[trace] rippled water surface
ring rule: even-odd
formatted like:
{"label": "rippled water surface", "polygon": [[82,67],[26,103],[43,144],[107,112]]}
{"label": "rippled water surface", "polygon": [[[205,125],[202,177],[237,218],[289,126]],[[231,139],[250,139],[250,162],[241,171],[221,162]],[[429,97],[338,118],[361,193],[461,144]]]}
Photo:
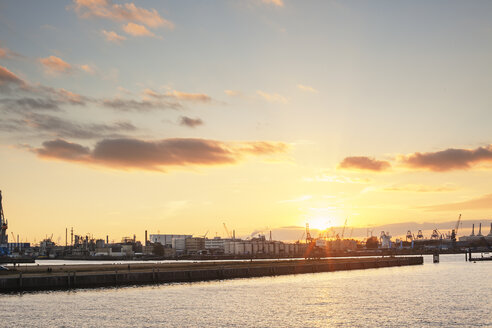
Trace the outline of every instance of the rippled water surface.
{"label": "rippled water surface", "polygon": [[426,256],[424,266],[401,267],[243,279],[198,283],[161,285],[155,286],[30,293],[7,295],[0,295],[0,304],[2,311],[0,326],[13,327],[322,327],[333,326],[356,327],[424,327],[428,326],[451,327],[492,327],[492,262],[470,263],[464,261],[464,255],[441,255],[441,263],[431,264],[431,257]]}

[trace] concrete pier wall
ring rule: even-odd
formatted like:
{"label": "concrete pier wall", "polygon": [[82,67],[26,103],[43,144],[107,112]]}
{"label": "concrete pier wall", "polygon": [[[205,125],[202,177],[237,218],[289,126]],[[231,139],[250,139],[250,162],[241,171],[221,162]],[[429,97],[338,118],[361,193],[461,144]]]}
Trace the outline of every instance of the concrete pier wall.
{"label": "concrete pier wall", "polygon": [[310,273],[365,269],[398,266],[416,265],[423,264],[423,257],[396,257],[392,258],[351,259],[347,260],[323,260],[278,262],[272,261],[266,263],[248,262],[229,264],[231,263],[217,263],[207,268],[193,268],[192,264],[188,269],[179,269],[156,267],[148,269],[133,271],[129,270],[97,271],[96,265],[94,271],[82,272],[71,271],[53,273],[9,274],[0,277],[0,292],[10,292],[44,290],[103,287],[179,282],[186,282],[267,276]]}

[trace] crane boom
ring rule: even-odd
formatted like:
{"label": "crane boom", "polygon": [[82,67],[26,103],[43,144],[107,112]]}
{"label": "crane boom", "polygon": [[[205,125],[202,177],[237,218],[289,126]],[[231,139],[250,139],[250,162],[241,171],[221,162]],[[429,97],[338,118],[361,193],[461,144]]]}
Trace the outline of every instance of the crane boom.
{"label": "crane boom", "polygon": [[455,227],[455,234],[458,234],[459,225],[461,220],[461,214],[459,214],[459,217]]}
{"label": "crane boom", "polygon": [[341,236],[341,240],[342,239],[344,238],[344,234],[347,223],[348,218],[345,219],[347,220],[345,220]]}
{"label": "crane boom", "polygon": [[223,226],[228,237],[229,238],[231,239],[232,238],[230,233],[228,229],[227,228],[226,224],[224,223],[223,222]]}
{"label": "crane boom", "polygon": [[8,233],[7,235],[8,224],[7,220],[5,218],[2,205],[2,195],[0,190],[0,230],[1,228],[0,235],[0,245],[9,243],[8,242]]}

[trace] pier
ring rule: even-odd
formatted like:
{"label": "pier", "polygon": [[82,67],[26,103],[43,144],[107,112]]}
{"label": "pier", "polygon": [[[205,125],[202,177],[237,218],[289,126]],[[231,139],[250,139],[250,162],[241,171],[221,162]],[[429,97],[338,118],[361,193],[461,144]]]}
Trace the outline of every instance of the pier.
{"label": "pier", "polygon": [[419,265],[423,264],[423,257],[385,257],[383,258],[355,258],[349,259],[258,261],[232,262],[233,261],[215,262],[183,263],[158,263],[83,265],[39,266],[24,266],[3,273],[0,277],[0,293],[46,290],[104,287],[182,282],[188,282],[283,275],[380,268],[398,266]]}

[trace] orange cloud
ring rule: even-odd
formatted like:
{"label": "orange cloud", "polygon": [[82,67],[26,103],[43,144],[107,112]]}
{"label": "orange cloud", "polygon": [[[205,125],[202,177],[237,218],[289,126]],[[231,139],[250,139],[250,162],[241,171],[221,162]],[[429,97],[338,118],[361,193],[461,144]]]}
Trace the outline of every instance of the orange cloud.
{"label": "orange cloud", "polygon": [[50,57],[38,59],[43,65],[47,71],[47,72],[52,73],[68,73],[71,71],[72,67],[70,64],[64,61],[60,58],[55,56],[48,56]]}
{"label": "orange cloud", "polygon": [[119,43],[122,41],[126,40],[126,36],[122,36],[113,31],[110,31],[102,30],[102,33],[105,37],[107,41],[115,43]]}
{"label": "orange cloud", "polygon": [[214,140],[186,138],[175,138],[151,141],[127,138],[119,139],[104,139],[98,142],[92,150],[79,144],[69,142],[59,139],[44,142],[41,148],[33,148],[32,151],[42,158],[97,165],[126,170],[133,169],[160,171],[167,167],[208,166],[237,163],[246,155],[262,155],[286,152],[286,144],[275,142],[245,142],[227,143]]}
{"label": "orange cloud", "polygon": [[0,87],[8,85],[9,84],[22,85],[25,83],[19,77],[6,68],[2,66],[0,66]]}
{"label": "orange cloud", "polygon": [[114,4],[109,0],[75,0],[75,10],[80,17],[84,18],[95,17],[122,22],[138,22],[152,28],[165,27],[170,29],[174,28],[174,24],[171,22],[161,17],[157,10],[153,9],[148,10],[137,6],[133,3],[118,4]]}
{"label": "orange cloud", "polygon": [[318,93],[318,91],[312,87],[310,86],[299,84],[297,86],[300,90],[309,92],[314,93]]}
{"label": "orange cloud", "polygon": [[85,64],[86,65],[81,65],[80,68],[84,71],[89,74],[95,74],[95,69],[91,65]]}
{"label": "orange cloud", "polygon": [[399,159],[403,164],[411,168],[418,169],[425,169],[438,172],[454,170],[465,170],[486,162],[492,163],[492,145],[485,146],[474,149],[458,149],[450,148],[442,151],[422,153],[417,152],[411,155],[403,156]]}
{"label": "orange cloud", "polygon": [[439,186],[434,186],[422,185],[410,184],[408,185],[396,185],[384,188],[384,191],[392,191],[415,192],[446,192],[453,191],[457,190],[457,188],[453,186],[448,184]]}
{"label": "orange cloud", "polygon": [[287,104],[288,102],[287,98],[284,97],[278,94],[273,94],[267,93],[259,90],[258,89],[257,94],[269,102],[275,103],[280,103]]}
{"label": "orange cloud", "polygon": [[172,91],[167,93],[167,95],[172,96],[173,96],[178,99],[185,100],[201,102],[209,102],[211,101],[211,97],[205,94],[191,93],[182,92],[174,90]]}
{"label": "orange cloud", "polygon": [[233,90],[224,90],[224,93],[227,94],[227,95],[233,97],[242,95],[241,94],[241,92]]}
{"label": "orange cloud", "polygon": [[23,56],[13,51],[8,48],[4,47],[0,47],[0,58],[10,59],[23,57]]}
{"label": "orange cloud", "polygon": [[150,31],[143,25],[141,25],[130,22],[122,28],[128,34],[134,36],[145,36],[152,37],[156,35]]}
{"label": "orange cloud", "polygon": [[352,157],[346,157],[338,166],[339,168],[351,170],[365,170],[379,172],[387,170],[392,166],[388,161],[383,161],[368,157],[362,156],[354,156]]}
{"label": "orange cloud", "polygon": [[271,4],[279,7],[283,7],[284,5],[284,4],[283,0],[262,0],[263,3],[267,4]]}

